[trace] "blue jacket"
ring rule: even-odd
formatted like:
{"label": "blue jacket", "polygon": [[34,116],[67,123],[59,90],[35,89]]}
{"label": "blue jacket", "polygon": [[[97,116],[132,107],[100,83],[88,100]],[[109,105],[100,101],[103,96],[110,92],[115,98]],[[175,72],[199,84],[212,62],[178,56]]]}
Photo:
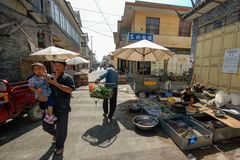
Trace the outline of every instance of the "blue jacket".
{"label": "blue jacket", "polygon": [[105,78],[106,80],[106,85],[107,87],[116,88],[118,87],[118,74],[116,70],[113,68],[111,67],[107,69],[106,72],[107,73],[105,73],[98,78],[98,80],[101,80]]}

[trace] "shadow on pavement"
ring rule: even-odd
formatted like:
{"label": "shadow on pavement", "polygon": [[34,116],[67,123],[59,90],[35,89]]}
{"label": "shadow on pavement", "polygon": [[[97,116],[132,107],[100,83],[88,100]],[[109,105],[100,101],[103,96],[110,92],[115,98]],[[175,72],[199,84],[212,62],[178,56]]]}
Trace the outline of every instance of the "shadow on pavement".
{"label": "shadow on pavement", "polygon": [[144,131],[136,128],[132,122],[132,119],[136,116],[144,113],[139,112],[137,113],[134,113],[129,111],[128,104],[130,104],[135,102],[138,100],[129,100],[119,104],[118,105],[115,114],[117,116],[117,120],[128,130],[136,131],[135,132],[135,133],[142,136],[149,137],[156,136],[156,135],[163,138],[168,138],[168,136],[160,129],[159,125],[152,129],[153,130]]}
{"label": "shadow on pavement", "polygon": [[43,154],[42,157],[38,160],[48,160],[54,152],[55,150],[55,143],[52,143],[52,144],[48,150],[47,150],[45,154],[44,152],[44,156]]}
{"label": "shadow on pavement", "polygon": [[240,137],[232,139],[225,141],[224,141],[220,143],[218,143],[216,144],[218,149],[224,152],[226,152],[240,148]]}
{"label": "shadow on pavement", "polygon": [[204,148],[201,149],[201,148],[185,151],[182,152],[187,156],[189,155],[187,154],[191,154],[198,160],[202,159],[206,156],[213,155],[218,153],[221,151],[219,151],[213,147],[211,146]]}
{"label": "shadow on pavement", "polygon": [[120,133],[120,129],[117,121],[115,120],[114,120],[111,122],[107,122],[107,120],[103,120],[103,121],[102,125],[97,125],[89,129],[83,134],[82,139],[88,142],[93,146],[97,146],[102,148],[106,148],[113,144],[116,140],[117,138],[117,134]]}
{"label": "shadow on pavement", "polygon": [[15,119],[9,122],[5,123],[0,126],[0,146],[1,146],[15,139],[36,128],[41,125],[41,121],[33,121],[31,120],[27,117],[22,117]]}
{"label": "shadow on pavement", "polygon": [[218,153],[224,153],[225,156],[230,159],[240,159],[240,155],[239,154],[235,155],[236,149],[240,148],[240,138],[235,138],[233,139],[228,140],[220,142],[219,142],[214,145],[216,147],[211,146],[205,149],[197,149],[191,150],[188,152],[183,152],[187,155],[189,152],[194,155],[197,159],[201,159],[205,157],[205,156],[212,155]]}

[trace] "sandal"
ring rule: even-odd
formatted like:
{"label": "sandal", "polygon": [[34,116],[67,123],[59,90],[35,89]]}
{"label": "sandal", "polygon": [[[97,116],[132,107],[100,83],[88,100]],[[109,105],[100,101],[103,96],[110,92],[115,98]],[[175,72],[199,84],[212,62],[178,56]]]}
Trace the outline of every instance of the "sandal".
{"label": "sandal", "polygon": [[63,156],[63,149],[57,149],[54,153],[55,156]]}

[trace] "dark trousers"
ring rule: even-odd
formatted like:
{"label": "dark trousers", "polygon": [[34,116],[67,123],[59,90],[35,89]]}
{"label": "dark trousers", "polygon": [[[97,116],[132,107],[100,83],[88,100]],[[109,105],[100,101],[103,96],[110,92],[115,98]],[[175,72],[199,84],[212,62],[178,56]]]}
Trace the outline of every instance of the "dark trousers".
{"label": "dark trousers", "polygon": [[63,112],[58,112],[56,113],[57,119],[56,124],[49,124],[44,121],[42,121],[43,130],[54,136],[56,136],[56,149],[60,149],[64,148],[64,144],[67,136],[68,122],[68,116],[69,112],[67,112],[61,111]]}
{"label": "dark trousers", "polygon": [[104,99],[103,102],[103,109],[105,114],[108,114],[109,117],[112,117],[114,114],[116,108],[117,100],[117,93],[118,91],[116,87],[114,90],[113,88],[113,95],[110,100],[110,112],[108,109],[109,100],[108,99]]}

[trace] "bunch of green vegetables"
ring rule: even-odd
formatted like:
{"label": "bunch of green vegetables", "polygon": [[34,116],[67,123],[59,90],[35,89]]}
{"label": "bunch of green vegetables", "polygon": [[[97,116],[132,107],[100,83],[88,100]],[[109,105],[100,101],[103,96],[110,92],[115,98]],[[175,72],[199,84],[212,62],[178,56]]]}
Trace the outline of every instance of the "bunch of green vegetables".
{"label": "bunch of green vegetables", "polygon": [[104,99],[108,99],[112,97],[112,90],[113,89],[102,86],[98,86],[100,87],[95,87],[93,91],[91,93],[91,97],[101,98]]}

